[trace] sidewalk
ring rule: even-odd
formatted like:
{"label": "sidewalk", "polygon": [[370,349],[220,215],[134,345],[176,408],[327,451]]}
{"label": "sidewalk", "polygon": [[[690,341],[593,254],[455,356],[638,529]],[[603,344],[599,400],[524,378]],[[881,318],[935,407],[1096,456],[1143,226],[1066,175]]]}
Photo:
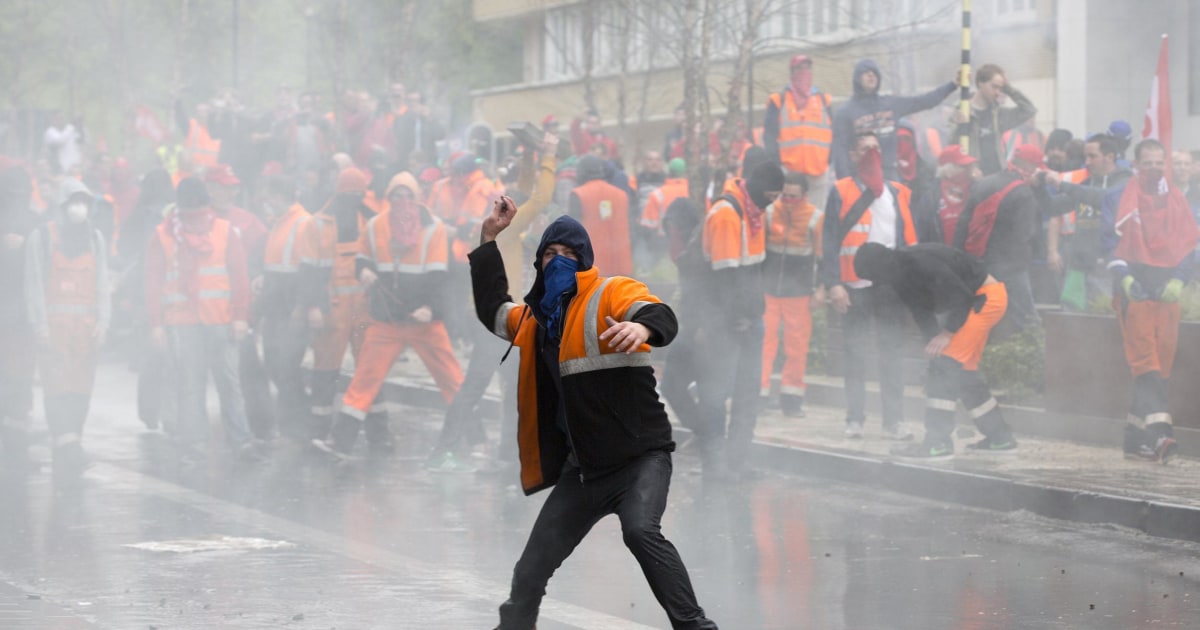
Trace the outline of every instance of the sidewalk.
{"label": "sidewalk", "polygon": [[[834,406],[808,405],[805,418],[785,418],[775,409],[760,413],[754,449],[755,464],[764,469],[826,477],[878,486],[892,491],[1004,511],[1025,510],[1045,516],[1076,522],[1107,523],[1132,528],[1155,536],[1200,541],[1200,460],[1179,456],[1166,465],[1124,460],[1118,442],[1103,446],[1018,434],[1020,448],[1013,454],[966,453],[965,445],[979,437],[970,425],[960,425],[956,438],[957,454],[954,459],[930,462],[906,460],[889,455],[889,448],[897,442],[883,438],[878,414],[869,416],[864,440],[844,437],[844,411]],[[389,401],[422,406],[442,406],[440,395],[419,360],[409,353],[409,361],[398,362],[389,381]],[[909,414],[910,426],[918,437],[923,433],[919,415]],[[688,431],[674,419],[678,441],[686,444]],[[499,403],[494,382],[485,405],[493,407]]]}

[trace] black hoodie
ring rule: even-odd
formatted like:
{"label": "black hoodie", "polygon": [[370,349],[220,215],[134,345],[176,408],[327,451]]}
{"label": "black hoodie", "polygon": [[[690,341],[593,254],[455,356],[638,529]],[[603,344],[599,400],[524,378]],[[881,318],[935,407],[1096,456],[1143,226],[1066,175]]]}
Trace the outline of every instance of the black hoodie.
{"label": "black hoodie", "polygon": [[[834,117],[834,131],[832,153],[836,176],[838,179],[854,175],[854,168],[849,155],[855,135],[868,131],[873,132],[879,137],[885,180],[896,180],[896,131],[899,120],[913,113],[933,108],[956,90],[956,83],[949,82],[925,94],[914,96],[879,95],[882,88],[882,72],[873,60],[867,59],[856,63],[853,77],[854,95],[849,101],[837,108]],[[879,79],[879,87],[872,93],[867,93],[861,86],[860,79],[867,71],[874,72]]]}

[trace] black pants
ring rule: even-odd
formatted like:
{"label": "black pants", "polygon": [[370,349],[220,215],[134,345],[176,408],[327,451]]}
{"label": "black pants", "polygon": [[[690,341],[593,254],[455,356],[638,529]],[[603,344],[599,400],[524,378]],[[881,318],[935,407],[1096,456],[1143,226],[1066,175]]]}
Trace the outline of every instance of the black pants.
{"label": "black pants", "polygon": [[692,384],[699,381],[700,356],[694,328],[681,329],[677,337],[668,350],[661,377],[659,381],[662,394],[680,421],[682,425],[695,432],[702,431],[698,400],[690,388]]}
{"label": "black pants", "polygon": [[[747,460],[757,421],[761,381],[764,328],[762,320],[758,318],[744,331],[722,330],[705,334],[698,388],[700,423],[695,430],[703,450],[725,439],[727,461],[732,468],[744,466]],[[728,429],[726,433],[726,400],[730,403]]]}
{"label": "black pants", "polygon": [[1011,430],[1004,419],[999,405],[986,382],[977,371],[964,369],[961,363],[941,355],[931,361],[926,386],[927,397],[925,419],[926,443],[951,444],[955,422],[956,406],[959,400],[982,433],[996,442],[1002,442],[1011,438]]}
{"label": "black pants", "polygon": [[865,419],[866,377],[866,355],[872,326],[875,330],[883,414],[883,426],[889,429],[903,420],[903,358],[906,335],[906,308],[891,288],[872,286],[860,289],[849,289],[851,306],[842,319],[845,356],[844,375],[847,404],[847,422],[863,423]]}
{"label": "black pants", "polygon": [[612,474],[582,483],[578,468],[567,464],[536,520],[524,551],[514,570],[510,598],[500,608],[500,630],[530,630],[537,621],[538,611],[549,579],[595,524],[606,515],[615,513],[620,518],[624,541],[639,563],[655,597],[667,613],[673,628],[707,630],[717,628],[716,624],[706,618],[696,599],[688,574],[675,548],[661,533],[660,521],[666,505],[672,467],[670,452],[654,451],[643,455]]}
{"label": "black pants", "polygon": [[274,406],[275,423],[280,432],[292,437],[304,438],[309,434],[308,420],[311,403],[305,386],[302,363],[308,343],[308,335],[304,321],[288,316],[264,318],[262,328],[264,373],[275,386],[277,397]]}

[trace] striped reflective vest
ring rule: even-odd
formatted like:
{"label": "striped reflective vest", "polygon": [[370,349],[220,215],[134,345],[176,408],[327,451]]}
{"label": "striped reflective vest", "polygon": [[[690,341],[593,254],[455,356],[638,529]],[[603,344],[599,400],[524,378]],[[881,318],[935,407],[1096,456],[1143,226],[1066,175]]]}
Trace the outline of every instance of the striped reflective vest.
{"label": "striped reflective vest", "polygon": [[190,155],[193,164],[205,168],[214,166],[218,163],[221,141],[211,137],[206,127],[194,119],[189,119],[188,132],[184,142],[184,148]]}
{"label": "striped reflective vest", "polygon": [[[714,271],[731,268],[748,267],[762,263],[765,257],[765,229],[753,234],[743,216],[748,200],[741,192],[740,180],[734,180],[733,186],[727,186],[725,194],[715,200],[706,217],[702,235],[704,256]],[[735,207],[728,197],[733,197],[741,207]]]}
{"label": "striped reflective vest", "polygon": [[[841,282],[846,283],[861,280],[854,271],[853,263],[854,257],[860,247],[869,241],[872,217],[869,206],[855,224],[844,230],[840,251]],[[916,231],[911,212],[911,190],[904,185],[889,181],[887,185],[894,199],[897,211],[903,223],[903,234],[897,234],[898,240],[902,238],[904,246],[911,246],[917,243]],[[863,189],[852,176],[837,181],[836,186],[841,199],[841,206],[839,210],[839,219],[844,220],[849,212],[862,196]],[[833,246],[827,243],[826,247]]]}
{"label": "striped reflective vest", "polygon": [[431,218],[430,223],[423,228],[417,245],[400,252],[392,245],[389,221],[390,209],[368,220],[366,234],[367,249],[358,255],[373,261],[378,271],[384,273],[419,274],[434,271],[447,271],[450,251],[445,224],[439,219],[430,216],[426,211],[422,210],[422,214]]}
{"label": "striped reflective vest", "polygon": [[44,298],[51,332],[60,324],[81,319],[94,321],[98,314],[96,285],[97,281],[96,257],[91,248],[85,253],[73,258],[65,256],[62,252],[58,223],[50,222],[47,226],[50,244],[50,263],[45,283]]}
{"label": "striped reflective vest", "polygon": [[818,93],[809,98],[802,109],[798,108],[789,89],[771,96],[771,103],[777,107],[779,112],[779,131],[778,144],[781,164],[788,171],[814,176],[824,174],[828,167],[832,136],[832,122],[828,110],[830,99],[828,95]]}
{"label": "striped reflective vest", "polygon": [[162,296],[163,322],[168,325],[222,325],[232,323],[231,307],[232,287],[227,262],[229,236],[233,227],[227,220],[214,218],[211,228],[212,250],[202,259],[195,262],[195,278],[182,278],[178,244],[170,230],[170,221],[164,221],[157,229],[158,237],[164,252],[167,268]]}
{"label": "striped reflective vest", "polygon": [[303,243],[306,237],[305,231],[311,223],[313,217],[299,204],[293,204],[286,214],[279,218],[272,226],[267,236],[264,254],[264,271],[275,273],[298,273],[302,258]]}

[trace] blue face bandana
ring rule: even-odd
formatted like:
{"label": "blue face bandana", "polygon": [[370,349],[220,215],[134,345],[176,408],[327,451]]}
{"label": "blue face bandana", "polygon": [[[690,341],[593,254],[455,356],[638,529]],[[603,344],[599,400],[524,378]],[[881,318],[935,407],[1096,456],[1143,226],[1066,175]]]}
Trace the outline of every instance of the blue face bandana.
{"label": "blue face bandana", "polygon": [[576,287],[576,274],[580,264],[574,260],[561,255],[556,255],[550,262],[543,267],[543,277],[545,292],[539,303],[540,309],[546,320],[546,328],[555,338],[559,337],[559,322],[561,315],[560,303],[564,294]]}

